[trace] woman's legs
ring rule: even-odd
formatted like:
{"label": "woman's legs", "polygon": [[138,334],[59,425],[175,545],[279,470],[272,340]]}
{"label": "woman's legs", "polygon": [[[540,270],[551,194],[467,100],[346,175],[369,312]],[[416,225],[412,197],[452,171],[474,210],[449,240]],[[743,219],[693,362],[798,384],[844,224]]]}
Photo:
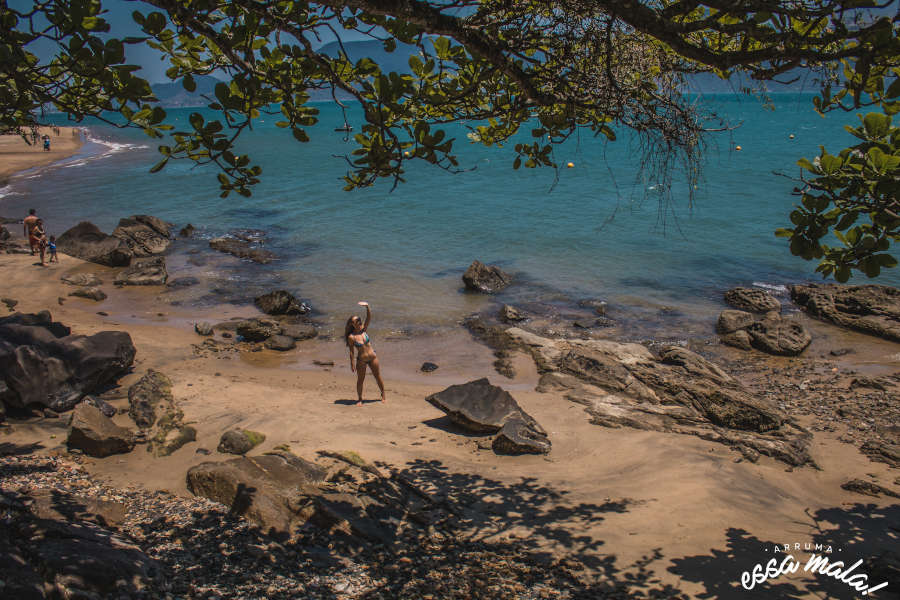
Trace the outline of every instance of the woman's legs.
{"label": "woman's legs", "polygon": [[380,372],[380,366],[377,358],[374,358],[369,364],[380,390],[381,394],[381,398],[382,402],[386,402],[385,393],[385,389],[383,381]]}
{"label": "woman's legs", "polygon": [[363,387],[366,374],[366,363],[361,361],[357,361],[356,369],[358,377],[357,380],[357,386],[358,400],[357,405],[361,406],[362,404]]}

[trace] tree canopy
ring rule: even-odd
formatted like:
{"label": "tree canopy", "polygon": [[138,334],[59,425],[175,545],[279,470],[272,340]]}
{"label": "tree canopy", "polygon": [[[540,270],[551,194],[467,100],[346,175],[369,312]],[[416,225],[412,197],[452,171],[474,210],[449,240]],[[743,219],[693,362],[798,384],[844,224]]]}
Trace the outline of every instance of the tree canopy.
{"label": "tree canopy", "polygon": [[[869,111],[855,132],[861,144],[800,163],[810,174],[797,185],[801,203],[791,215],[792,227],[780,230],[794,254],[820,260],[819,271],[845,281],[854,268],[872,276],[897,263],[888,252],[900,229],[897,189],[900,137],[890,118],[900,109],[898,12],[891,2],[868,0],[433,0],[313,2],[286,0],[137,0],[133,17],[144,35],[129,38],[112,31],[100,0],[39,0],[19,11],[0,1],[0,130],[24,129],[39,124],[48,105],[79,120],[90,116],[141,129],[160,141],[158,170],[178,158],[218,165],[221,192],[248,195],[263,171],[246,156],[233,154],[235,140],[263,114],[280,113],[278,124],[304,143],[319,114],[309,101],[311,90],[328,90],[336,98],[351,97],[362,106],[365,121],[348,161],[345,190],[367,186],[382,178],[402,182],[408,161],[419,160],[453,171],[459,164],[443,125],[460,121],[471,129],[469,138],[489,146],[503,143],[524,129],[532,141],[516,144],[512,167],[554,166],[553,148],[581,130],[614,141],[617,129],[628,128],[639,135],[650,166],[665,175],[679,162],[693,178],[703,147],[704,132],[720,126],[686,97],[686,78],[705,71],[726,78],[739,71],[757,82],[782,81],[813,72],[816,89],[815,110]],[[169,61],[168,77],[192,91],[198,74],[223,78],[209,101],[215,120],[193,112],[188,129],[174,130],[136,65],[127,64],[127,46],[145,43]],[[370,58],[351,61],[345,52],[333,57],[320,52],[323,40],[340,39],[347,30],[381,41],[385,50],[409,53],[408,73],[386,72]],[[37,43],[54,45],[54,58],[42,61],[32,49]],[[832,231],[841,245],[829,245]]]}

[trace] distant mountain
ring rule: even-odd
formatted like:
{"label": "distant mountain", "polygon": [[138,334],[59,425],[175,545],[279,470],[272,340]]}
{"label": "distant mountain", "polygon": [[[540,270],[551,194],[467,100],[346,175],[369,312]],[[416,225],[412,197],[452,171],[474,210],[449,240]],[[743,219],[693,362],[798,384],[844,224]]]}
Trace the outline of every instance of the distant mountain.
{"label": "distant mountain", "polygon": [[206,95],[213,98],[215,85],[222,81],[212,76],[195,76],[196,89],[193,93],[185,90],[180,79],[176,82],[155,84],[151,86],[153,92],[163,107],[169,108],[205,106],[210,103],[201,96]]}

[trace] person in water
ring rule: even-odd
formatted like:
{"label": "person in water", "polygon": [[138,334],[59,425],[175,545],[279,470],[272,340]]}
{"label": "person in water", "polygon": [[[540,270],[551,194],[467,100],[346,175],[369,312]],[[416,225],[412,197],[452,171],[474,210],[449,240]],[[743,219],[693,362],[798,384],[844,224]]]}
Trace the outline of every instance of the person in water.
{"label": "person in water", "polygon": [[[366,307],[366,318],[364,322],[356,315],[350,317],[346,323],[344,337],[349,351],[351,372],[357,372],[357,390],[358,400],[357,405],[362,405],[363,388],[367,366],[372,372],[380,389],[382,402],[386,401],[384,384],[380,372],[380,365],[373,348],[367,331],[371,318],[371,310],[368,302],[359,302],[358,305]],[[357,354],[354,361],[354,349]]]}

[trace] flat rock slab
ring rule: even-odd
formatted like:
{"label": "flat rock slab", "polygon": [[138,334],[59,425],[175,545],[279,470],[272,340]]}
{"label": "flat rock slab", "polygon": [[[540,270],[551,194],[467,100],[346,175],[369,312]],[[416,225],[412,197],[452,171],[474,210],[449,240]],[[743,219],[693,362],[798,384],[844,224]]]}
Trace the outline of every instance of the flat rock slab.
{"label": "flat rock slab", "polygon": [[104,291],[97,287],[80,287],[67,295],[70,296],[81,297],[96,301],[101,301],[107,298],[107,295]]}
{"label": "flat rock slab", "polygon": [[165,260],[163,256],[155,256],[155,257],[136,259],[132,261],[131,265],[118,274],[113,282],[117,285],[165,285],[168,278]]}
{"label": "flat rock slab", "polygon": [[101,285],[103,282],[97,275],[92,274],[77,273],[79,274],[72,274],[63,276],[60,278],[62,282],[69,285],[78,286],[93,287]]}
{"label": "flat rock slab", "polygon": [[211,239],[209,244],[212,249],[261,264],[267,264],[273,261],[276,257],[274,253],[264,249],[252,246],[249,242],[239,239],[224,237]]}
{"label": "flat rock slab", "polygon": [[134,215],[120,220],[117,227],[113,230],[112,235],[121,239],[129,246],[136,257],[147,257],[165,252],[171,242],[172,237],[170,231],[172,225],[156,217],[148,215]]}
{"label": "flat rock slab", "polygon": [[835,284],[809,284],[791,286],[791,299],[810,315],[837,325],[900,343],[900,292],[897,288],[881,285],[846,286]]}
{"label": "flat rock slab", "polygon": [[490,434],[500,433],[502,440],[494,442],[494,449],[506,454],[540,453],[544,454],[550,451],[551,444],[544,429],[520,407],[510,393],[497,386],[491,385],[486,377],[470,382],[451,386],[442,391],[427,397],[426,401],[446,413],[453,422],[467,430],[475,433]]}

